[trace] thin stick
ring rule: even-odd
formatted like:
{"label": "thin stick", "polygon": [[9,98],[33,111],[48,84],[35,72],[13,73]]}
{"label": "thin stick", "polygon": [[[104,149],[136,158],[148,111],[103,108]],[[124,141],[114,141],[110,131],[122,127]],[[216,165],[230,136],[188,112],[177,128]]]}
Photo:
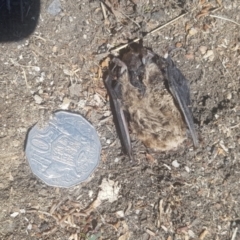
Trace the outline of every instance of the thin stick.
{"label": "thin stick", "polygon": [[27,88],[31,88],[29,84],[28,83],[26,73],[23,67],[22,69],[25,81]]}
{"label": "thin stick", "polygon": [[110,51],[111,53],[114,52],[118,51],[126,47],[130,44],[135,43],[139,41],[144,38],[145,38],[151,34],[154,33],[175,22],[187,14],[188,13],[185,13],[168,22],[167,23],[156,28],[147,33],[146,35],[141,38],[137,38],[128,43],[121,46],[117,48]]}
{"label": "thin stick", "polygon": [[172,20],[165,24],[154,29],[148,33],[146,34],[148,35],[154,33],[159,30],[173,23],[181,18],[187,14],[188,13],[185,13],[181,15]]}
{"label": "thin stick", "polygon": [[235,240],[238,229],[237,227],[236,227],[233,233],[231,240]]}
{"label": "thin stick", "polygon": [[140,28],[140,25],[136,22],[130,18],[125,14],[121,11],[121,15],[122,14],[136,25],[137,25],[138,28]]}
{"label": "thin stick", "polygon": [[239,26],[240,26],[240,24],[237,22],[227,18],[215,15],[210,15],[212,14],[208,15],[211,16],[211,17],[220,19],[231,22]]}
{"label": "thin stick", "polygon": [[102,10],[104,18],[105,19],[107,19],[107,16],[105,7],[103,3],[101,1],[100,3]]}

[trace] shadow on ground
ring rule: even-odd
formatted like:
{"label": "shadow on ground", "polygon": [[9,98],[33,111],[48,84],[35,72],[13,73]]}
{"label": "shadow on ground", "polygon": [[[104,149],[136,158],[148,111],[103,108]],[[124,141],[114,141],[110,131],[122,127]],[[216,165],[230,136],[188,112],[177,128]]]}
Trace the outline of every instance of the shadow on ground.
{"label": "shadow on ground", "polygon": [[27,37],[34,31],[38,21],[40,9],[40,0],[0,0],[0,42],[17,41]]}

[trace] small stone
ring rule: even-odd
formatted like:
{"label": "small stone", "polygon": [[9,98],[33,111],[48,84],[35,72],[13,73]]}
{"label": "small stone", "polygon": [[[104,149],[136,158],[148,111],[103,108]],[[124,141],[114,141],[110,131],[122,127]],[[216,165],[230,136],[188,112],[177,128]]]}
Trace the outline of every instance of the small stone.
{"label": "small stone", "polygon": [[61,109],[66,110],[68,109],[71,102],[71,100],[65,97],[63,100],[63,102],[60,107]]}
{"label": "small stone", "polygon": [[57,46],[53,46],[52,50],[54,54],[55,53],[57,52]]}
{"label": "small stone", "polygon": [[93,191],[91,189],[88,193],[88,194],[91,199],[93,195]]}
{"label": "small stone", "polygon": [[212,50],[208,50],[204,56],[203,57],[204,59],[208,59],[209,61],[213,61],[214,57],[214,51]]}
{"label": "small stone", "polygon": [[34,99],[37,104],[41,104],[43,100],[39,95],[34,95]]}
{"label": "small stone", "polygon": [[188,233],[188,234],[191,238],[195,239],[195,233],[191,230],[189,228]]}
{"label": "small stone", "polygon": [[190,168],[187,166],[185,166],[185,170],[189,173],[190,172]]}
{"label": "small stone", "polygon": [[94,99],[96,107],[97,106],[102,106],[104,104],[102,100],[101,99],[98,94],[94,94]]}
{"label": "small stone", "polygon": [[202,55],[206,53],[207,49],[207,47],[205,46],[201,46],[199,47],[199,51],[200,51]]}
{"label": "small stone", "polygon": [[124,218],[124,213],[121,209],[120,211],[117,211],[116,214],[118,218]]}
{"label": "small stone", "polygon": [[40,67],[36,66],[34,66],[33,69],[34,70],[37,72],[41,71],[40,70]]}
{"label": "small stone", "polygon": [[194,54],[192,53],[188,53],[185,55],[186,59],[191,60],[195,59],[194,58]]}
{"label": "small stone", "polygon": [[27,230],[32,230],[32,224],[30,224],[27,226]]}
{"label": "small stone", "polygon": [[172,162],[172,166],[176,168],[178,168],[180,165],[177,160],[175,160]]}
{"label": "small stone", "polygon": [[86,104],[87,101],[83,99],[79,101],[78,104],[79,108],[84,108]]}
{"label": "small stone", "polygon": [[230,91],[227,95],[227,99],[229,100],[232,99],[232,93]]}
{"label": "small stone", "polygon": [[177,42],[175,46],[177,47],[175,48],[181,48],[182,47],[182,43],[181,42]]}
{"label": "small stone", "polygon": [[9,215],[13,218],[14,218],[19,215],[19,212],[13,212],[13,213]]}
{"label": "small stone", "polygon": [[198,30],[195,28],[191,28],[188,33],[188,36],[192,36],[198,33]]}
{"label": "small stone", "polygon": [[140,210],[138,209],[135,211],[137,215],[140,213]]}
{"label": "small stone", "polygon": [[20,213],[25,214],[26,212],[26,210],[24,209],[20,209]]}
{"label": "small stone", "polygon": [[61,4],[59,0],[53,0],[51,4],[49,6],[47,10],[49,14],[53,15],[54,16],[55,16],[59,13],[61,12]]}
{"label": "small stone", "polygon": [[65,68],[66,69],[63,69],[64,74],[68,76],[71,76],[72,74],[70,70]]}

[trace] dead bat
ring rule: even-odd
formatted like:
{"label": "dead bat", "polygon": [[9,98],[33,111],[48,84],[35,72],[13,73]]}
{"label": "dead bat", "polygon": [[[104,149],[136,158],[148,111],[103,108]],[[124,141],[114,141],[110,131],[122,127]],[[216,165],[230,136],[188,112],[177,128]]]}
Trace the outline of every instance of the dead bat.
{"label": "dead bat", "polygon": [[[198,140],[194,125],[191,109],[190,92],[188,86],[187,80],[173,62],[169,56],[165,60],[153,52],[143,47],[136,51],[131,50],[127,53],[125,53],[121,59],[117,58],[111,59],[114,66],[110,71],[105,81],[109,94],[112,100],[122,141],[123,147],[131,159],[133,159],[131,143],[128,126],[128,122],[133,133],[143,142],[145,146],[153,149],[157,151],[168,151],[177,148],[187,138],[186,129],[186,125],[188,126],[195,148],[198,144]],[[126,112],[129,117],[127,122]]]}

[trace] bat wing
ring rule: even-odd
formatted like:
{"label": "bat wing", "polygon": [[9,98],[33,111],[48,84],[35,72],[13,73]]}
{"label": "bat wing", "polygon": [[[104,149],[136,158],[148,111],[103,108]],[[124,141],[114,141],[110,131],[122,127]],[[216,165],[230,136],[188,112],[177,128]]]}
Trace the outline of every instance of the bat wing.
{"label": "bat wing", "polygon": [[180,108],[184,116],[186,122],[190,131],[193,141],[195,147],[199,146],[198,145],[198,139],[197,134],[195,130],[192,113],[190,106],[191,104],[190,95],[190,91],[186,79],[179,69],[177,68],[173,62],[169,56],[166,60],[168,64],[167,69],[167,75],[169,87],[172,94],[175,99],[179,105]]}
{"label": "bat wing", "polygon": [[128,155],[131,160],[133,160],[132,149],[130,137],[128,129],[128,125],[125,116],[121,101],[116,91],[116,88],[114,88],[113,83],[113,74],[111,71],[105,80],[105,83],[111,99],[112,99],[114,111],[115,113],[117,123],[119,130],[120,138],[124,149]]}

